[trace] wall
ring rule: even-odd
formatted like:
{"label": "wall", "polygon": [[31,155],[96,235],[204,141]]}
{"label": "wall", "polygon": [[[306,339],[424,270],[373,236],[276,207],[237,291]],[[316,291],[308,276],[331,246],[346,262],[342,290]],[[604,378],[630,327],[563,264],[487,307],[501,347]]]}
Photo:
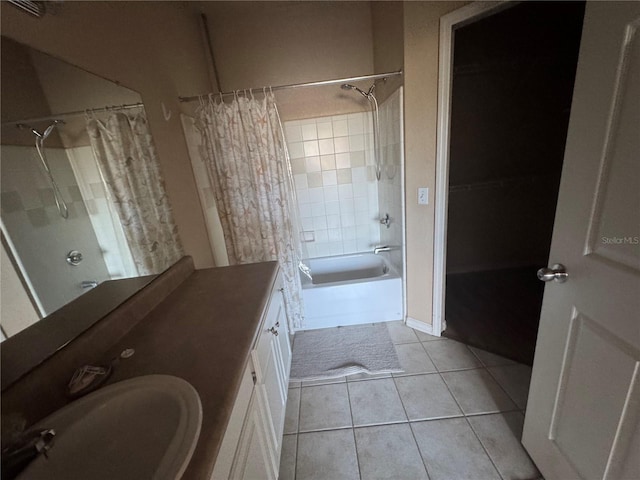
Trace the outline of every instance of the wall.
{"label": "wall", "polygon": [[[143,98],[179,231],[186,253],[193,256],[197,268],[213,267],[213,259],[179,116],[182,107],[178,101],[178,95],[192,95],[208,91],[210,86],[197,16],[185,2],[119,2],[65,2],[60,4],[56,14],[37,19],[23,13],[5,2],[1,4],[2,33],[7,36],[139,92]],[[173,113],[169,121],[164,120],[161,103]]]}
{"label": "wall", "polygon": [[[143,101],[138,93],[50,56],[36,50],[31,50],[30,54],[32,61],[48,103],[51,113],[78,111],[109,106],[138,103]],[[65,148],[91,145],[86,130],[86,123],[84,115],[64,116],[65,126],[58,129],[61,140]]]}
{"label": "wall", "polygon": [[347,114],[285,122],[285,133],[290,156],[305,244],[310,258],[369,251],[379,242],[377,185],[372,154],[371,115],[367,113]]}
{"label": "wall", "polygon": [[[2,174],[0,191],[3,224],[37,296],[47,315],[86,292],[81,287],[81,282],[87,280],[104,281],[110,279],[101,251],[65,150],[57,148],[45,148],[44,152],[62,196],[68,207],[68,219],[61,218],[56,206],[52,187],[41,165],[35,147],[2,145]],[[83,254],[83,262],[76,266],[69,265],[65,259],[70,250],[77,250]]]}
{"label": "wall", "polygon": [[[392,1],[371,2],[373,37],[374,71],[378,73],[396,71],[403,69],[404,63],[404,2]],[[376,89],[378,101],[382,103],[403,84],[403,77],[396,77],[383,82],[379,82]]]}
{"label": "wall", "polygon": [[[438,74],[439,24],[440,17],[463,6],[469,2],[405,2],[404,7],[404,62],[405,150],[405,192],[407,223],[406,235],[407,251],[407,316],[431,325],[432,321],[434,238],[434,224],[435,214],[433,206],[435,184]],[[429,205],[417,205],[417,187],[430,187]]]}
{"label": "wall", "polygon": [[11,336],[31,325],[39,320],[39,316],[21,283],[19,276],[13,266],[3,243],[2,245],[0,261],[0,270],[1,274],[0,283],[0,297],[2,301],[2,306],[1,310],[2,316],[1,326],[3,331],[7,336]]}
{"label": "wall", "polygon": [[[216,2],[200,2],[200,7],[207,17],[211,35],[213,51],[222,90],[227,91],[238,89],[305,82],[374,74],[371,11],[369,2],[270,2]],[[366,101],[354,102],[352,93],[341,91],[338,85],[279,91],[275,94],[283,121],[341,114],[366,110]],[[368,88],[372,82],[366,81],[358,84],[363,89]]]}

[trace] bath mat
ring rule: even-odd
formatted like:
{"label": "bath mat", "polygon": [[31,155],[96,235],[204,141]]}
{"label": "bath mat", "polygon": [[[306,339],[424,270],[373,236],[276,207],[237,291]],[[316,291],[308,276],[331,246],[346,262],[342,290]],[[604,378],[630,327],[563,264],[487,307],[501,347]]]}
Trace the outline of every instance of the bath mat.
{"label": "bath mat", "polygon": [[290,380],[297,381],[323,380],[361,373],[375,374],[384,373],[398,373],[402,371],[398,357],[385,323],[349,326],[296,332],[294,340]]}

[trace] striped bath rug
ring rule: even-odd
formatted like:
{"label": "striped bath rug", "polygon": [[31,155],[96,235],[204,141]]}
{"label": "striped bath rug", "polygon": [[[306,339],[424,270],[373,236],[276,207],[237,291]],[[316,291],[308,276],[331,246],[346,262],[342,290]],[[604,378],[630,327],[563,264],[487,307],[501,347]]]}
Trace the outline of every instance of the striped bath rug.
{"label": "striped bath rug", "polygon": [[373,374],[402,372],[398,356],[385,323],[369,324],[295,332],[290,379],[292,381],[300,381],[323,380],[361,373]]}

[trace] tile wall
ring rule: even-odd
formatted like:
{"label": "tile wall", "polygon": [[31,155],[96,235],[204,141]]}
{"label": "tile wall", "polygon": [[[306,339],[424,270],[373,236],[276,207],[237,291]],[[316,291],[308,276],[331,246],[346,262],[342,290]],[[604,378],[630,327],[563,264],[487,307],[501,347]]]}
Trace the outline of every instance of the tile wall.
{"label": "tile wall", "polygon": [[390,228],[380,224],[380,244],[392,246],[391,252],[385,253],[401,275],[403,271],[403,258],[402,251],[404,227],[403,208],[403,154],[404,148],[402,132],[402,86],[382,103],[379,108],[380,136],[381,164],[381,177],[378,183],[378,202],[380,215],[384,216],[387,212],[391,218]]}
{"label": "tile wall", "polygon": [[[54,176],[69,210],[68,218],[63,220],[57,209],[52,187],[42,167],[34,147],[3,145],[0,202],[4,227],[11,242],[15,247],[30,281],[45,312],[50,313],[85,292],[80,285],[83,280],[108,280],[109,276],[78,185],[65,150],[57,148],[48,148],[44,150]],[[67,253],[72,250],[79,250],[83,255],[83,262],[77,266],[71,266],[65,261]]]}
{"label": "tile wall", "polygon": [[378,188],[372,154],[372,133],[371,116],[369,112],[358,113],[285,122],[285,133],[291,161],[303,231],[303,240],[310,258],[352,253],[372,250],[380,241],[378,202]]}

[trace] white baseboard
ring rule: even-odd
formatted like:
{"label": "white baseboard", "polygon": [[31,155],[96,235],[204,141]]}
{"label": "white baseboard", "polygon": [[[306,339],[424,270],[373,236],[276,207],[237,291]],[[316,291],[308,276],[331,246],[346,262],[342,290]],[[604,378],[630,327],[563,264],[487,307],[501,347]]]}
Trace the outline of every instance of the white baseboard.
{"label": "white baseboard", "polygon": [[418,320],[408,316],[406,318],[406,325],[417,330],[430,335],[437,336],[441,336],[441,332],[437,332],[437,333],[433,331],[433,326],[424,322]]}

